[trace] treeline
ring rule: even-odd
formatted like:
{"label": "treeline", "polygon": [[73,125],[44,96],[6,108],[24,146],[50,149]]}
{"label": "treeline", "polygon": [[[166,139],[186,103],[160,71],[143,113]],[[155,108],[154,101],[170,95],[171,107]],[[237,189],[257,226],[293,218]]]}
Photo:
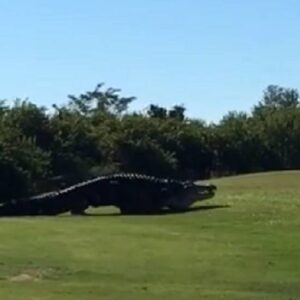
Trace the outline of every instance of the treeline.
{"label": "treeline", "polygon": [[186,118],[185,108],[179,105],[168,109],[157,105],[152,105],[143,113],[128,113],[128,108],[135,98],[120,96],[120,90],[111,88],[105,89],[100,83],[95,90],[76,96],[71,95],[67,104],[60,106],[54,105],[50,111],[25,100],[16,100],[13,106],[8,106],[6,101],[0,101],[0,201],[46,191],[67,185],[99,175],[118,171],[139,172],[153,175],[195,179],[232,174],[280,169],[296,169],[300,167],[300,119],[299,96],[297,90],[272,85],[267,87],[263,94],[262,98],[249,114],[242,112],[230,112],[217,124],[208,124],[202,120]]}

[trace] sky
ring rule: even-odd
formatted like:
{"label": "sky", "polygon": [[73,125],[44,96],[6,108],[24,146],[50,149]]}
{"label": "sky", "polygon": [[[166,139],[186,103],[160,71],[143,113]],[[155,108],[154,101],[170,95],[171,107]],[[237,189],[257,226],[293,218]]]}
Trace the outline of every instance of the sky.
{"label": "sky", "polygon": [[105,83],[105,87],[121,88],[123,96],[134,96],[138,98],[131,104],[131,110],[143,111],[150,103],[170,107],[179,103],[185,106],[189,117],[217,122],[229,111],[249,111],[261,99],[263,91],[270,83],[292,88],[300,89],[300,0],[294,0],[93,0],[78,1],[64,0],[0,0],[0,99],[28,98],[34,103],[48,107],[55,103],[62,104],[68,101],[67,94],[77,95],[92,90],[100,82]]}

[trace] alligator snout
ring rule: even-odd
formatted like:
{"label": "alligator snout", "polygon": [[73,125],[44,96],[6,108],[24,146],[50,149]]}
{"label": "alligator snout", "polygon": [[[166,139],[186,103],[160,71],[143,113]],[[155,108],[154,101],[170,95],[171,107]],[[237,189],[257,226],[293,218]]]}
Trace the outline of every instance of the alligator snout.
{"label": "alligator snout", "polygon": [[212,191],[216,191],[217,189],[216,185],[212,184],[205,184],[195,183],[195,185],[199,191],[205,191],[203,190]]}
{"label": "alligator snout", "polygon": [[217,189],[217,187],[215,185],[211,184],[196,184],[197,189],[197,193],[200,197],[200,199],[208,199],[214,196]]}

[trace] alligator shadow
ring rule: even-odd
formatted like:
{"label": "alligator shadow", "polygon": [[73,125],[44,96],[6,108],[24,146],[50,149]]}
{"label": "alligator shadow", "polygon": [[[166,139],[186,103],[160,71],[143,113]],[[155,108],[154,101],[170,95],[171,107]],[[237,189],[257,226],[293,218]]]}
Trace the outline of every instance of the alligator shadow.
{"label": "alligator shadow", "polygon": [[204,206],[197,206],[188,208],[184,210],[177,211],[173,211],[166,209],[164,209],[158,212],[152,213],[148,213],[128,214],[124,215],[119,212],[105,213],[85,213],[84,216],[91,217],[111,217],[116,216],[114,217],[129,216],[155,216],[164,215],[183,214],[201,211],[229,208],[231,207],[228,205],[206,205]]}

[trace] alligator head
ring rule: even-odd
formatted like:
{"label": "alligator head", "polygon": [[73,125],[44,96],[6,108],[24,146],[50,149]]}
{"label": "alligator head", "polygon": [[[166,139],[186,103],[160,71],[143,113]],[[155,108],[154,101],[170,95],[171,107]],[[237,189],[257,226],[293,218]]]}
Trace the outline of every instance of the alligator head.
{"label": "alligator head", "polygon": [[207,184],[191,182],[185,182],[180,192],[179,192],[175,195],[169,199],[168,204],[167,206],[172,210],[184,210],[191,206],[193,203],[214,197],[217,188],[215,185],[211,184]]}
{"label": "alligator head", "polygon": [[215,185],[211,184],[206,184],[194,183],[195,188],[196,192],[196,200],[203,200],[211,198],[214,196],[217,189],[217,188]]}

